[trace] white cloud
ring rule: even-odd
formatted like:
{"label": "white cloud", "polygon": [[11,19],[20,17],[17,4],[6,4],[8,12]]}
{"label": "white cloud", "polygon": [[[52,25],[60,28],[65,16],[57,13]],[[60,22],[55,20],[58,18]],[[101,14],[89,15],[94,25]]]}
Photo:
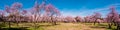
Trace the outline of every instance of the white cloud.
{"label": "white cloud", "polygon": [[80,15],[78,13],[82,10],[76,9],[61,9],[61,11],[60,11],[63,16],[73,16],[74,17]]}
{"label": "white cloud", "polygon": [[83,17],[91,15],[95,12],[100,12],[100,13],[104,11],[106,11],[110,8],[96,8],[94,9],[89,9],[85,11],[80,12],[80,15]]}
{"label": "white cloud", "polygon": [[95,12],[99,12],[104,16],[106,16],[111,5],[112,7],[113,5],[118,7],[119,5],[120,7],[120,4],[113,4],[100,8],[89,9],[86,7],[85,7],[78,9],[61,9],[61,11],[64,17],[65,16],[79,16],[83,17],[91,15]]}

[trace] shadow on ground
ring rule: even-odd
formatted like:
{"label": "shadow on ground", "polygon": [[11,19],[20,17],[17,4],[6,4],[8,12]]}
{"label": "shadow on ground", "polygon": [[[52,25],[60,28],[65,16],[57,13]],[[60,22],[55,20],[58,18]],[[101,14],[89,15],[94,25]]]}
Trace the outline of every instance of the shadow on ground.
{"label": "shadow on ground", "polygon": [[95,26],[89,26],[92,28],[107,28],[106,25],[100,24]]}
{"label": "shadow on ground", "polygon": [[91,28],[105,28],[107,27],[99,26],[91,26]]}
{"label": "shadow on ground", "polygon": [[59,25],[61,24],[57,24],[55,25],[40,25],[37,27],[45,27],[54,26]]}
{"label": "shadow on ground", "polygon": [[0,28],[0,30],[29,30],[27,28],[29,27],[20,27],[18,28]]}

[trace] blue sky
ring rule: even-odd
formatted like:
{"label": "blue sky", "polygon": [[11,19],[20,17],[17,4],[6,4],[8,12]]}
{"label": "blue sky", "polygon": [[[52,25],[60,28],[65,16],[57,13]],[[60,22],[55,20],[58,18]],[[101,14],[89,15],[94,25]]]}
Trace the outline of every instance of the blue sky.
{"label": "blue sky", "polygon": [[[91,15],[95,12],[99,12],[104,16],[108,14],[109,12],[109,7],[111,6],[115,6],[116,8],[116,10],[119,14],[120,12],[120,0],[47,0],[47,3],[51,3],[52,4],[57,8],[58,8],[63,16],[82,16],[82,17]],[[29,8],[33,7],[35,0],[0,0],[0,10],[4,10],[4,6],[6,5],[10,5],[9,6],[15,2],[19,2],[23,4],[23,9],[31,9]],[[42,0],[39,0],[39,4],[43,3],[42,2]]]}

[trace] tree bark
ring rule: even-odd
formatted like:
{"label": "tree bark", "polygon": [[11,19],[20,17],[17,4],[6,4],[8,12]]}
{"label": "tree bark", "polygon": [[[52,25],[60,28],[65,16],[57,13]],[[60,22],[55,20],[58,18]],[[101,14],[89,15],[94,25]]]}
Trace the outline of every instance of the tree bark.
{"label": "tree bark", "polygon": [[117,29],[118,30],[120,30],[120,26],[118,24]]}
{"label": "tree bark", "polygon": [[9,20],[8,25],[9,23],[9,28],[11,28],[11,24]]}
{"label": "tree bark", "polygon": [[97,18],[94,22],[94,26],[96,24]]}
{"label": "tree bark", "polygon": [[111,29],[111,25],[112,24],[108,23],[108,29]]}

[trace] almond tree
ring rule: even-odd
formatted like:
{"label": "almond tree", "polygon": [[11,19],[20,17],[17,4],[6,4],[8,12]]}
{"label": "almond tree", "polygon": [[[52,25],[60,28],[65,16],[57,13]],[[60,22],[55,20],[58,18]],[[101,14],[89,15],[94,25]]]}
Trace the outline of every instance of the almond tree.
{"label": "almond tree", "polygon": [[38,4],[38,1],[36,1],[34,7],[32,9],[33,11],[31,13],[31,17],[32,21],[34,24],[35,30],[36,30],[37,26],[36,26],[39,19],[40,21],[39,17],[40,19],[40,11],[42,7]]}
{"label": "almond tree", "polygon": [[66,16],[68,17],[65,17],[65,20],[68,22],[76,22],[74,18],[75,17],[70,16]]}
{"label": "almond tree", "polygon": [[4,18],[4,11],[0,11],[0,22],[5,21]]}
{"label": "almond tree", "polygon": [[79,22],[83,19],[79,16],[76,16],[75,19],[78,23]]}
{"label": "almond tree", "polygon": [[18,2],[17,2],[13,4],[12,5],[11,10],[13,10],[13,14],[16,22],[18,27],[18,24],[21,20],[20,16],[21,17],[19,10],[20,11],[22,7],[22,4]]}
{"label": "almond tree", "polygon": [[[93,17],[94,19],[94,26],[95,24],[99,18],[100,20],[101,18],[101,14],[97,12],[96,12]],[[98,23],[99,23],[99,22],[98,21]]]}
{"label": "almond tree", "polygon": [[60,13],[52,4],[48,4],[45,8],[46,15],[50,17],[50,19],[54,26],[55,24],[56,26],[56,20],[53,20],[53,17],[56,16],[60,15]]}
{"label": "almond tree", "polygon": [[[5,10],[7,13],[11,13],[10,8],[9,6],[5,6]],[[9,28],[11,28],[11,24],[10,26],[11,23],[10,22],[11,18],[7,17],[6,20],[7,21],[9,22]]]}
{"label": "almond tree", "polygon": [[[1,25],[3,25],[3,27],[6,21],[5,16],[5,12],[1,10],[0,13],[0,22],[3,22],[3,24],[0,24]],[[0,28],[1,28],[1,27],[0,26]]]}
{"label": "almond tree", "polygon": [[85,22],[89,23],[87,22],[91,23],[89,22],[94,22],[93,19],[94,21],[93,15],[89,16],[84,17]]}
{"label": "almond tree", "polygon": [[19,18],[20,16],[19,11],[22,7],[22,4],[18,2],[17,2],[13,4],[12,5],[11,7],[7,6],[6,5],[5,9],[8,14],[8,20],[9,18],[8,22],[9,20],[9,24],[10,26],[10,21],[16,22],[17,23],[17,27],[20,19]]}
{"label": "almond tree", "polygon": [[87,16],[85,17],[84,18],[84,22],[87,22],[91,19],[89,18],[91,17]]}
{"label": "almond tree", "polygon": [[116,25],[118,30],[119,28],[120,30],[120,25],[119,14],[115,11],[115,7],[111,7],[111,9],[110,7],[111,11],[108,15],[106,19],[107,19],[108,23],[108,27],[111,28],[112,25]]}

